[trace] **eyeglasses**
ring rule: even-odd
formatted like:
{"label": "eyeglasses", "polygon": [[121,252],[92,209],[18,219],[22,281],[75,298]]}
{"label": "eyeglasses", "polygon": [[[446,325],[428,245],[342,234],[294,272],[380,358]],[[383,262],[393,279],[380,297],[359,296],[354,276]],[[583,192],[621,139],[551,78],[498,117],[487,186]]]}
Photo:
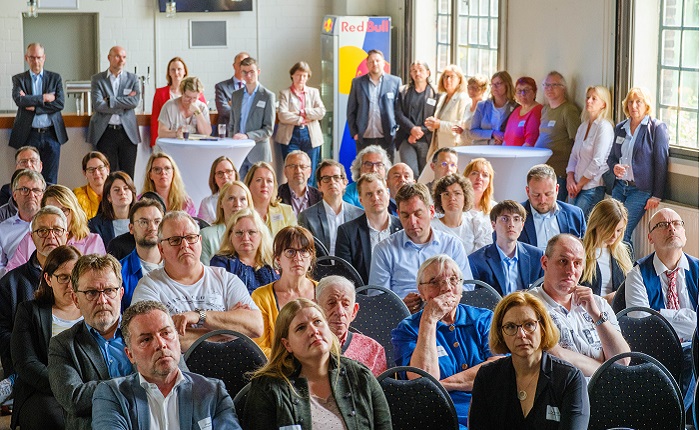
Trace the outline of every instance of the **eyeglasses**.
{"label": "eyeglasses", "polygon": [[458,198],[463,196],[464,195],[463,192],[459,191],[449,192],[451,191],[445,191],[440,194],[442,198],[448,198],[448,199],[453,197]]}
{"label": "eyeglasses", "polygon": [[155,219],[150,219],[142,218],[137,220],[136,219],[135,223],[142,228],[146,228],[150,226],[151,225],[155,225],[153,226],[158,227],[162,220],[162,219],[159,218]]}
{"label": "eyeglasses", "polygon": [[63,213],[67,218],[71,213],[71,209],[66,207],[59,207],[59,208]]}
{"label": "eyeglasses", "polygon": [[426,282],[420,282],[419,285],[428,285],[433,288],[438,288],[444,285],[455,286],[459,285],[463,280],[463,279],[457,276],[451,276],[447,278],[440,280],[435,279],[431,279]]}
{"label": "eyeglasses", "polygon": [[523,222],[523,218],[519,216],[500,216],[496,219],[504,224],[509,224],[511,221],[516,224]]}
{"label": "eyeglasses", "polygon": [[284,168],[288,168],[292,170],[298,170],[296,169],[305,170],[311,167],[309,166],[311,165],[297,164],[288,164],[284,166],[286,167]]}
{"label": "eyeglasses", "polygon": [[366,169],[371,169],[375,168],[380,169],[384,169],[385,167],[384,162],[374,162],[366,161],[362,163],[362,167]]}
{"label": "eyeglasses", "polygon": [[231,177],[235,175],[236,171],[232,169],[225,169],[227,170],[216,171],[215,174],[216,178],[220,178],[219,179],[226,177]]}
{"label": "eyeglasses", "polygon": [[51,234],[52,234],[56,237],[61,237],[66,233],[66,229],[58,227],[54,228],[40,228],[33,231],[33,233],[37,234],[40,238],[46,238]]}
{"label": "eyeglasses", "polygon": [[504,333],[509,336],[515,336],[521,328],[525,334],[529,334],[534,332],[537,329],[539,321],[537,320],[533,320],[531,321],[527,321],[522,324],[518,324],[510,323],[504,324],[501,328]]}
{"label": "eyeglasses", "polygon": [[53,274],[52,276],[56,278],[58,284],[60,284],[64,285],[69,283],[71,279],[71,276],[66,274]]}
{"label": "eyeglasses", "polygon": [[327,184],[331,182],[331,181],[338,182],[342,182],[345,178],[344,176],[340,175],[331,175],[327,176],[323,176],[319,179],[322,183]]}
{"label": "eyeglasses", "polygon": [[233,233],[237,238],[241,238],[246,234],[251,238],[258,237],[256,236],[260,233],[259,232],[258,230],[237,230],[233,231]]}
{"label": "eyeglasses", "polygon": [[21,167],[25,168],[31,165],[36,166],[40,163],[40,159],[38,158],[28,158],[24,159],[17,160],[16,164]]}
{"label": "eyeglasses", "polygon": [[35,188],[22,187],[19,187],[14,190],[17,191],[23,196],[28,196],[30,192],[38,196],[43,195],[44,191],[43,189]]}
{"label": "eyeglasses", "polygon": [[517,95],[525,95],[532,91],[531,89],[520,89],[515,91]]}
{"label": "eyeglasses", "polygon": [[189,244],[194,244],[199,241],[201,236],[198,234],[189,234],[191,235],[179,236],[172,236],[168,238],[163,239],[159,242],[167,241],[171,246],[180,246],[183,240],[183,239]]}
{"label": "eyeglasses", "polygon": [[665,229],[663,230],[668,229],[669,225],[673,225],[674,229],[679,229],[684,227],[684,221],[682,220],[674,220],[672,221],[664,221],[660,222],[653,226],[653,228],[649,231],[652,232],[658,228]]}
{"label": "eyeglasses", "polygon": [[77,290],[77,292],[85,294],[86,299],[90,301],[95,301],[102,293],[109,299],[113,299],[117,297],[117,294],[120,288],[106,288],[102,290],[91,289],[89,290]]}
{"label": "eyeglasses", "polygon": [[101,172],[99,173],[104,173],[107,168],[105,165],[101,165],[101,166],[94,167],[90,167],[85,169],[86,173],[92,175],[97,171]]}
{"label": "eyeglasses", "polygon": [[150,171],[156,174],[159,175],[163,173],[167,174],[171,174],[173,168],[169,166],[165,167],[152,167]]}
{"label": "eyeglasses", "polygon": [[289,259],[293,259],[297,254],[302,258],[309,258],[311,255],[311,253],[307,248],[301,249],[288,248],[283,251],[283,255]]}
{"label": "eyeglasses", "polygon": [[456,168],[457,166],[457,164],[455,163],[451,163],[444,161],[440,163],[440,167],[441,166],[444,168],[450,167],[451,168]]}
{"label": "eyeglasses", "polygon": [[551,89],[559,87],[563,87],[565,85],[558,83],[544,83],[542,86],[546,89]]}

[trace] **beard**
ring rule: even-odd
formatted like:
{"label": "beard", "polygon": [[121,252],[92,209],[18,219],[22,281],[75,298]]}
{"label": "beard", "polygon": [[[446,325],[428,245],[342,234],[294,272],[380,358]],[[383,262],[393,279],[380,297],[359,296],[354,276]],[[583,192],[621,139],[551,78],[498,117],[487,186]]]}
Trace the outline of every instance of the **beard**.
{"label": "beard", "polygon": [[157,236],[155,237],[151,237],[145,236],[136,240],[136,244],[140,246],[141,247],[147,248],[151,248],[157,246],[158,242]]}

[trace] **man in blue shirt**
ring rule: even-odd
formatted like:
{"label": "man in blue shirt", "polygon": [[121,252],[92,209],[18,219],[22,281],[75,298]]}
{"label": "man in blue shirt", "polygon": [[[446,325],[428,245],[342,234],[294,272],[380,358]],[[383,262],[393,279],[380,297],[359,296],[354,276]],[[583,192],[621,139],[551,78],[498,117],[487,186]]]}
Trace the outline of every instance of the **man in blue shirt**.
{"label": "man in blue shirt", "polygon": [[471,279],[472,275],[463,246],[459,239],[451,235],[432,229],[430,222],[435,213],[428,189],[424,184],[416,183],[402,186],[395,197],[403,230],[395,233],[374,247],[368,284],[389,288],[402,298],[412,313],[419,312],[423,302],[417,292],[415,283],[417,270],[426,259],[439,254],[446,254],[456,261],[465,279]]}

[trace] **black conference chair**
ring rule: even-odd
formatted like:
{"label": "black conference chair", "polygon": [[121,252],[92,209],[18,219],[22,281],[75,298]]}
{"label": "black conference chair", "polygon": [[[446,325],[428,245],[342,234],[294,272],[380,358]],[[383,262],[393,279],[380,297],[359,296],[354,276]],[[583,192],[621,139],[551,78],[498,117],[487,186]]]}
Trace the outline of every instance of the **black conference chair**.
{"label": "black conference chair", "polygon": [[354,267],[348,262],[340,257],[332,256],[324,256],[317,259],[312,274],[313,279],[319,281],[327,276],[334,275],[342,276],[353,282],[356,289],[364,284],[360,275]]}
{"label": "black conference chair", "polygon": [[618,288],[613,298],[613,301],[611,306],[613,310],[616,314],[621,312],[627,307],[626,303],[625,294],[625,283],[623,282]]}
{"label": "black conference chair", "polygon": [[[206,376],[220,379],[224,382],[229,395],[235,395],[249,382],[247,373],[256,370],[267,362],[266,356],[253,340],[241,333],[231,330],[216,330],[203,335],[194,342],[185,355],[185,361],[190,371]],[[231,340],[224,342],[217,342],[207,341],[211,336],[224,335],[230,336]]]}
{"label": "black conference chair", "polygon": [[[377,378],[383,390],[391,412],[393,430],[436,429],[459,429],[455,407],[447,391],[435,378],[423,370],[409,366],[401,366],[388,369]],[[404,374],[404,372],[411,372],[422,376],[414,380],[397,379],[398,374]]]}
{"label": "black conference chair", "polygon": [[234,406],[240,423],[242,420],[243,413],[244,411],[248,393],[250,390],[251,385],[248,383],[236,394],[233,400]]}
{"label": "black conference chair", "polygon": [[[625,309],[617,314],[617,318],[623,336],[629,345],[632,351],[644,353],[661,362],[674,378],[679,384],[683,362],[683,356],[681,344],[675,331],[669,322],[659,313],[653,309],[642,307],[632,307]],[[645,312],[647,316],[633,317],[628,314],[632,312]]]}
{"label": "black conference chair", "polygon": [[700,362],[700,357],[699,348],[698,341],[699,343],[698,334],[698,328],[697,326],[693,334],[692,343],[692,353],[694,365],[693,369],[696,380],[698,379]]}
{"label": "black conference chair", "polygon": [[[628,352],[614,356],[601,365],[591,378],[588,387],[591,414],[588,430],[601,430],[619,427],[649,430],[682,430],[685,426],[683,399],[680,389],[673,377],[663,365],[653,358],[645,354],[637,352]],[[626,366],[615,362],[629,356],[637,363]]]}
{"label": "black conference chair", "polygon": [[203,219],[202,219],[198,217],[193,217],[193,218],[198,224],[200,228],[200,230],[202,229],[210,226],[210,223],[209,223]]}
{"label": "black conference chair", "polygon": [[474,284],[474,289],[469,291],[465,288],[462,293],[460,303],[476,307],[485,308],[485,309],[494,310],[496,306],[502,297],[496,290],[487,283],[479,280],[465,280],[464,283],[465,286],[470,284]]}
{"label": "black conference chair", "polygon": [[387,358],[387,364],[394,363],[393,346],[391,342],[391,330],[397,327],[400,322],[411,314],[401,298],[392,291],[386,288],[377,286],[365,286],[356,290],[356,301],[359,305],[359,311],[350,328],[372,338],[384,347]]}
{"label": "black conference chair", "polygon": [[320,239],[314,236],[314,241],[316,256],[317,258],[326,256],[330,255],[329,251]]}

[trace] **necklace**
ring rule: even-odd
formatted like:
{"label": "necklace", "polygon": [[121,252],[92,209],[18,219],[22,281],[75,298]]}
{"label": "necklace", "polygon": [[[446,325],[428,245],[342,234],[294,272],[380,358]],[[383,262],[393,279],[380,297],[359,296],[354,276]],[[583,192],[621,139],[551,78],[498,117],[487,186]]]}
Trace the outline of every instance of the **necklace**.
{"label": "necklace", "polygon": [[527,389],[530,387],[536,376],[538,376],[539,372],[536,372],[530,379],[530,381],[524,389],[518,391],[517,396],[520,401],[523,401],[527,399]]}

